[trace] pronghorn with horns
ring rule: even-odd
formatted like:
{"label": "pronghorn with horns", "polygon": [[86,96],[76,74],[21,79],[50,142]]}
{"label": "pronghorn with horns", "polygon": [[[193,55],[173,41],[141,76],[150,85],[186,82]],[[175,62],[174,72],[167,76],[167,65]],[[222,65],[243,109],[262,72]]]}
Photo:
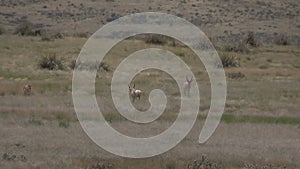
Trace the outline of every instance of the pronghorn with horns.
{"label": "pronghorn with horns", "polygon": [[191,82],[192,84],[193,79],[192,77],[189,81],[188,76],[186,76],[186,83],[185,81],[183,85],[184,95],[187,96],[185,95],[190,96]]}
{"label": "pronghorn with horns", "polygon": [[140,97],[142,94],[142,90],[136,89],[135,88],[135,84],[134,82],[133,86],[132,88],[129,84],[128,86],[129,88],[129,92],[132,98],[133,103],[137,97],[140,101]]}

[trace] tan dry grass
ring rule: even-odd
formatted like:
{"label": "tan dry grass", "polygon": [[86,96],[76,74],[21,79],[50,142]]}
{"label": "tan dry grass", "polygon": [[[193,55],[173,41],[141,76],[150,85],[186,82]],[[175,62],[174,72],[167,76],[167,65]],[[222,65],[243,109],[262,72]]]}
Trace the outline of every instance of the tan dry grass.
{"label": "tan dry grass", "polygon": [[[191,161],[203,154],[207,154],[215,160],[229,165],[238,161],[234,166],[238,166],[245,161],[281,163],[299,165],[296,160],[299,155],[296,151],[299,129],[297,125],[240,123],[222,123],[210,141],[203,146],[195,144],[203,121],[198,121],[191,134],[179,146],[167,153],[154,159],[132,160],[125,160],[114,156],[99,148],[86,137],[76,120],[76,115],[73,109],[71,94],[71,83],[72,71],[48,71],[37,69],[35,64],[41,53],[55,51],[67,61],[73,60],[77,55],[80,48],[86,39],[68,38],[51,42],[40,42],[38,38],[10,36],[6,36],[7,43],[0,41],[0,45],[8,45],[9,49],[1,48],[0,90],[5,92],[5,96],[0,96],[0,126],[3,137],[0,141],[0,152],[10,151],[19,155],[24,154],[28,159],[28,163],[18,163],[2,162],[1,167],[7,168],[23,166],[25,168],[69,168],[85,166],[97,161],[106,160],[110,161],[120,168],[133,166],[140,167],[144,164],[151,167],[164,168],[176,159],[178,169],[186,165],[186,161]],[[289,66],[298,62],[299,50],[293,46],[277,47],[260,47],[252,53],[238,55],[241,59],[241,68],[225,69],[226,73],[240,71],[246,75],[245,79],[235,80],[228,80],[228,93],[225,114],[239,116],[255,115],[271,117],[299,117],[299,86],[298,68]],[[179,106],[178,89],[171,77],[158,71],[150,70],[139,75],[133,80],[148,93],[155,87],[161,86],[166,92],[169,97],[167,109],[167,113],[157,122],[147,127],[139,127],[124,120],[112,119],[111,125],[120,131],[133,136],[155,135],[170,126],[175,116]],[[110,98],[110,81],[113,71],[121,60],[134,51],[148,47],[161,47],[153,44],[146,44],[139,40],[125,40],[116,46],[106,57],[104,61],[112,67],[112,72],[99,72],[96,84],[96,92],[98,102],[107,117],[112,114],[117,114]],[[191,51],[181,46],[166,45],[161,48],[178,53],[185,53],[181,58],[191,66],[200,85],[201,99],[200,115],[206,116],[210,103],[210,84],[204,68],[198,66],[199,63]],[[22,96],[22,85],[26,82],[33,84],[33,96],[29,97]],[[136,107],[144,110],[149,107],[147,93],[139,102],[135,103]],[[29,122],[32,115],[44,125],[38,125]],[[25,145],[25,149],[15,149],[13,145],[20,142]],[[67,127],[59,127],[60,120],[65,120],[69,123]],[[268,69],[260,69],[259,64],[268,64]],[[275,63],[283,63],[284,67],[280,67]],[[271,63],[266,59],[273,59]],[[16,91],[15,95],[9,94]]]}

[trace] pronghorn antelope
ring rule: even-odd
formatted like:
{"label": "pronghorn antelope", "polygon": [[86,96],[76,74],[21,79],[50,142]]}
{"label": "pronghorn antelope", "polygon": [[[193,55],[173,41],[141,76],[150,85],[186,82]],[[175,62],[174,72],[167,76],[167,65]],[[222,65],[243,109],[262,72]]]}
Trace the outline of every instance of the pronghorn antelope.
{"label": "pronghorn antelope", "polygon": [[140,97],[142,93],[142,91],[138,89],[135,89],[135,83],[132,88],[129,84],[128,86],[129,88],[129,92],[132,98],[133,103],[137,97],[138,98],[139,98],[140,101]]}
{"label": "pronghorn antelope", "polygon": [[31,94],[31,90],[32,88],[30,84],[26,84],[25,86],[24,84],[23,91],[25,96],[30,96]]}
{"label": "pronghorn antelope", "polygon": [[185,95],[190,96],[191,82],[192,84],[193,79],[192,77],[189,81],[188,76],[186,76],[186,83],[185,81],[183,85],[184,95],[187,96]]}

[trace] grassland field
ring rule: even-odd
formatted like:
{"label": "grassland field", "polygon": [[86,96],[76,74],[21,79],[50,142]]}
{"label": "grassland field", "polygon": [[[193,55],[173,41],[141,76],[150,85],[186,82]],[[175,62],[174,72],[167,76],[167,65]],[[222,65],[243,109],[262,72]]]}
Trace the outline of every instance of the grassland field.
{"label": "grassland field", "polygon": [[[155,169],[186,169],[193,164],[202,162],[201,168],[300,168],[300,77],[299,2],[295,0],[281,1],[244,0],[241,4],[234,0],[221,1],[217,0],[188,0],[180,1],[170,0],[166,1],[152,0],[146,6],[142,1],[134,0],[128,2],[115,0],[97,1],[92,0],[84,2],[78,0],[66,1],[31,0],[17,1],[0,0],[0,28],[6,31],[0,37],[0,169],[17,168],[33,169],[44,168],[85,168]],[[235,63],[224,68],[227,82],[227,95],[225,109],[219,126],[211,138],[204,144],[197,144],[199,134],[210,107],[211,87],[207,73],[201,61],[189,48],[169,38],[163,38],[161,43],[149,43],[145,37],[130,38],[122,41],[112,48],[103,61],[109,70],[97,71],[95,87],[97,102],[110,125],[120,132],[133,137],[144,137],[158,134],[171,126],[177,116],[180,105],[180,92],[175,80],[166,73],[156,70],[146,70],[137,75],[134,79],[135,84],[145,92],[141,99],[133,104],[138,110],[147,110],[150,105],[148,100],[150,91],[158,87],[165,92],[168,102],[164,114],[156,121],[146,125],[136,124],[128,121],[118,113],[111,99],[110,85],[114,71],[123,59],[135,51],[148,48],[158,48],[172,52],[189,65],[195,76],[201,96],[199,114],[195,125],[186,138],[173,149],[165,153],[151,158],[137,159],[122,158],[109,153],[97,146],[83,131],[76,116],[72,99],[72,79],[74,62],[91,33],[101,26],[121,16],[142,11],[155,11],[164,12],[180,16],[194,23],[208,35],[218,52],[220,58],[229,58],[229,63]],[[18,25],[31,21],[33,30],[46,30],[46,36],[59,32],[63,34],[62,38],[46,39],[45,35],[37,36],[23,36],[13,33]],[[62,67],[58,70],[41,69],[41,61],[54,55]],[[242,42],[252,30],[259,46],[252,46]],[[23,86],[28,83],[32,85],[32,94],[24,97]],[[281,36],[288,44],[279,44],[274,41]]]}

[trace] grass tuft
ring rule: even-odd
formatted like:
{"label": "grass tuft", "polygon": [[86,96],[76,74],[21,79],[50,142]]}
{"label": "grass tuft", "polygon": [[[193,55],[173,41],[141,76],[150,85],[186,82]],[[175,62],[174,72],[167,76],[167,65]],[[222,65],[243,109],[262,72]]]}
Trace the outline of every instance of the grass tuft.
{"label": "grass tuft", "polygon": [[69,120],[65,119],[60,119],[58,122],[59,127],[66,128],[68,128],[70,124],[69,125]]}
{"label": "grass tuft", "polygon": [[185,52],[181,51],[178,52],[174,54],[178,55],[180,57],[185,57]]}
{"label": "grass tuft", "polygon": [[4,34],[6,32],[4,28],[1,26],[0,27],[0,35]]}
{"label": "grass tuft", "polygon": [[41,121],[43,120],[36,119],[34,115],[31,115],[29,121],[29,123],[34,125],[37,126],[41,126],[45,124]]}

